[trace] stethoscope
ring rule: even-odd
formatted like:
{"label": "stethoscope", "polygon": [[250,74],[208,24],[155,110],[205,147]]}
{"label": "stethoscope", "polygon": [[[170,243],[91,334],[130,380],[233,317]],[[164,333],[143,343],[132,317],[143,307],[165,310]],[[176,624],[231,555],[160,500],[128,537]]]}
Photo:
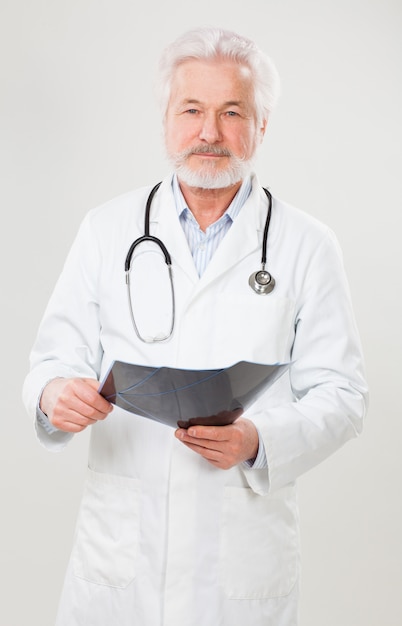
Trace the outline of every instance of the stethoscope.
{"label": "stethoscope", "polygon": [[[137,337],[144,343],[156,343],[166,341],[172,336],[175,323],[175,296],[174,289],[171,257],[164,243],[158,238],[150,234],[150,212],[153,198],[162,183],[160,181],[151,191],[146,202],[145,213],[144,234],[135,240],[131,245],[127,254],[125,262],[125,272],[128,300],[131,320]],[[137,247],[143,242],[151,242],[157,245],[162,252],[168,271],[170,286],[172,306],[171,323],[168,333],[158,335],[154,337],[143,337],[139,331],[135,319],[132,303],[130,283],[130,273],[132,256]],[[275,281],[271,274],[265,269],[267,258],[267,241],[272,209],[272,196],[268,189],[262,187],[268,199],[268,208],[263,237],[261,264],[261,269],[251,274],[248,281],[250,286],[257,295],[266,295],[272,292],[275,286]]]}

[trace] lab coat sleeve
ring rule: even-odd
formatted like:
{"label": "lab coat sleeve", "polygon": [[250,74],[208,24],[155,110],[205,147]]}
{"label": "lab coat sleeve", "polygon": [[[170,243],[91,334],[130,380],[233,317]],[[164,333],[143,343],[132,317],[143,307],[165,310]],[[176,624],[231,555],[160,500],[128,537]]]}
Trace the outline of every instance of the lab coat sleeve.
{"label": "lab coat sleeve", "polygon": [[100,342],[100,326],[97,296],[97,282],[101,266],[101,256],[91,224],[91,213],[84,220],[67,258],[63,269],[47,307],[30,357],[30,371],[24,382],[23,399],[28,413],[34,420],[37,435],[41,443],[49,449],[58,450],[64,447],[71,439],[71,434],[60,431],[50,431],[38,417],[38,403],[43,389],[49,381],[57,377],[72,378],[76,377],[99,378],[102,350]]}
{"label": "lab coat sleeve", "polygon": [[344,272],[340,250],[333,234],[329,231],[314,253],[303,274],[299,276],[301,283],[295,311],[295,333],[291,356],[292,364],[289,374],[289,381],[294,400],[262,409],[251,416],[260,433],[264,443],[268,464],[266,469],[244,469],[249,484],[258,494],[280,488],[295,481],[299,476],[327,458],[347,441],[360,433],[367,402],[367,386],[365,381],[362,351],[352,309],[348,286]]}

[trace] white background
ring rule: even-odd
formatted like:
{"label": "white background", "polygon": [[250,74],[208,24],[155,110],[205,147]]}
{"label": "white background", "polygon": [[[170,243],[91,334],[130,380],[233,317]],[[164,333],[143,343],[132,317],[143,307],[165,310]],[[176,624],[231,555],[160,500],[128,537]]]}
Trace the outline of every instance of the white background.
{"label": "white background", "polygon": [[301,626],[399,626],[402,622],[402,510],[401,329],[401,110],[401,61],[402,3],[398,0],[205,0],[201,2],[113,0],[2,0],[0,8],[0,47],[1,299],[2,395],[1,464],[0,625],[5,626],[52,626],[72,537],[86,465],[87,432],[76,438],[65,452],[54,456],[38,445],[21,403],[21,385],[28,367],[28,354],[46,303],[78,225],[88,209],[134,187],[157,182],[167,171],[162,149],[160,116],[152,95],[155,67],[164,45],[189,27],[211,25],[234,29],[252,38],[274,58],[282,79],[283,93],[277,111],[272,118],[260,156],[258,174],[276,195],[323,220],[335,230],[342,245],[364,347],[371,390],[371,404],[364,435],[300,480],[304,572]]}

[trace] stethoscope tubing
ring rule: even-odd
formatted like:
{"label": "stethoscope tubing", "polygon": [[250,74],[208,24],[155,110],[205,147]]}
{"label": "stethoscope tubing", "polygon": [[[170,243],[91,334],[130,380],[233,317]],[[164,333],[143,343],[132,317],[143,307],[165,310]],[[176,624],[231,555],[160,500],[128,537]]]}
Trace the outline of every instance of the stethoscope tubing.
{"label": "stethoscope tubing", "polygon": [[264,228],[261,260],[262,268],[265,269],[267,258],[267,245],[269,228],[271,219],[272,207],[272,195],[267,188],[263,187],[263,191],[264,191],[268,199],[268,207],[267,216]]}
{"label": "stethoscope tubing", "polygon": [[[164,243],[158,238],[150,234],[150,212],[153,199],[161,184],[161,181],[152,188],[147,200],[144,218],[144,234],[136,239],[131,245],[126,256],[125,263],[125,273],[130,313],[131,318],[134,329],[139,339],[145,343],[149,343],[165,341],[170,338],[173,333],[175,322],[175,297],[171,257]],[[132,257],[136,248],[142,243],[147,241],[156,244],[162,252],[167,266],[170,281],[172,302],[172,321],[170,330],[167,336],[159,337],[155,337],[148,339],[141,336],[136,323],[132,303],[130,284],[130,273]],[[271,292],[276,284],[270,273],[265,270],[267,259],[267,243],[272,210],[272,196],[268,188],[262,187],[268,199],[268,206],[267,215],[264,228],[263,237],[261,262],[262,268],[250,276],[249,283],[252,289],[259,295],[265,295]]]}

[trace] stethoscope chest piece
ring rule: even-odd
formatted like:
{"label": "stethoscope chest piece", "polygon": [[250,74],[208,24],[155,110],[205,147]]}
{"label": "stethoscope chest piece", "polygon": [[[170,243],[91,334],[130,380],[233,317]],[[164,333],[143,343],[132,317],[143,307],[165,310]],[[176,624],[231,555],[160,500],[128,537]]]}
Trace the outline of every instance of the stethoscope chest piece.
{"label": "stethoscope chest piece", "polygon": [[262,269],[250,275],[249,282],[250,287],[259,295],[264,295],[268,294],[272,292],[275,286],[275,281],[269,272],[264,269]]}

